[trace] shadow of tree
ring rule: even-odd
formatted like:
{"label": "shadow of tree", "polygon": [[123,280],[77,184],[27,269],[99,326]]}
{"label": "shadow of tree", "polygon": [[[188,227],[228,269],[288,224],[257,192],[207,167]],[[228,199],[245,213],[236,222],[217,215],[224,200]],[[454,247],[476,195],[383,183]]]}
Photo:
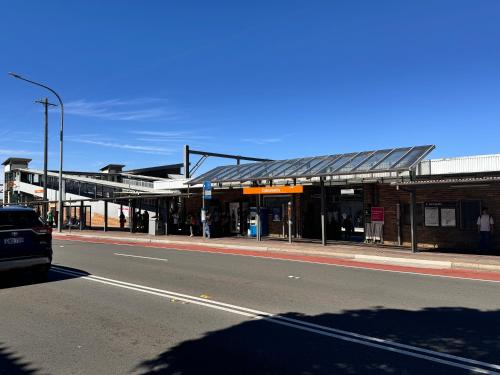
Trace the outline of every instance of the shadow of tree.
{"label": "shadow of tree", "polygon": [[31,364],[25,361],[15,353],[9,350],[4,344],[0,342],[0,374],[18,375],[23,374],[37,374],[38,370],[31,367]]}
{"label": "shadow of tree", "polygon": [[58,266],[59,269],[66,270],[70,272],[74,272],[82,275],[81,276],[65,274],[59,272],[55,272],[52,268],[49,274],[47,280],[41,281],[36,280],[33,275],[30,271],[8,272],[0,273],[0,289],[12,288],[44,283],[61,281],[76,278],[83,276],[89,275],[89,274],[81,270],[68,267]]}
{"label": "shadow of tree", "polygon": [[[222,330],[208,333],[198,339],[183,342],[152,359],[142,362],[134,371],[147,374],[191,375],[196,374],[403,374],[463,374],[464,370],[412,357],[320,335],[280,325],[264,320],[251,320]],[[280,316],[304,321],[379,338],[389,339],[397,342],[496,364],[500,363],[500,310],[486,311],[464,308],[428,308],[417,311],[377,307],[370,309],[345,311],[337,314],[324,314],[313,316],[290,312]]]}

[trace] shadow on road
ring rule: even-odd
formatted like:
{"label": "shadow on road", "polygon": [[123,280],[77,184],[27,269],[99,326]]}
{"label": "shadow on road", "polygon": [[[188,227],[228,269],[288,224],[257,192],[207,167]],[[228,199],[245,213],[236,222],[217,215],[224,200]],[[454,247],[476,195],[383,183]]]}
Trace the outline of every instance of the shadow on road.
{"label": "shadow on road", "polygon": [[[464,374],[465,370],[365,346],[280,325],[264,320],[251,320],[225,329],[207,333],[201,338],[184,342],[164,352],[155,358],[142,362],[134,371],[145,374],[193,375],[200,374],[347,374]],[[464,308],[428,308],[416,311],[393,309],[379,307],[371,309],[345,311],[341,313],[310,316],[297,313],[286,313],[281,316],[300,320],[380,338],[496,364],[500,363],[500,310],[486,311]]]}
{"label": "shadow on road", "polygon": [[68,267],[57,266],[59,269],[80,274],[82,276],[65,274],[57,272],[53,269],[50,270],[47,280],[41,281],[37,281],[33,274],[29,271],[19,272],[12,272],[4,273],[0,274],[0,289],[12,288],[44,283],[61,281],[70,279],[79,278],[79,277],[89,275],[89,274],[81,270]]}
{"label": "shadow on road", "polygon": [[25,374],[36,374],[38,371],[38,369],[33,368],[29,362],[24,361],[22,357],[19,356],[15,353],[9,350],[4,344],[0,342],[0,374],[18,375]]}

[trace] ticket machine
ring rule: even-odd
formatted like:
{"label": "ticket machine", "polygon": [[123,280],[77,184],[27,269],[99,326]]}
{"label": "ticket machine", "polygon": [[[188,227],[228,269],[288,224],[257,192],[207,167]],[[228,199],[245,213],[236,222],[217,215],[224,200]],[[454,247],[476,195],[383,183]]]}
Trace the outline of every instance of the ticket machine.
{"label": "ticket machine", "polygon": [[[248,233],[247,233],[249,237],[257,237],[257,207],[250,207],[248,218]],[[268,236],[268,210],[265,208],[260,208],[260,236]]]}

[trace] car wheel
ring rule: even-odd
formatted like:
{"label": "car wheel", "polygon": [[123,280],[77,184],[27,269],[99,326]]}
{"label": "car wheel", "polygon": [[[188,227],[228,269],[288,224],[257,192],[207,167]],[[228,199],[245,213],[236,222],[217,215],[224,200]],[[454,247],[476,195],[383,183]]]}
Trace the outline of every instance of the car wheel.
{"label": "car wheel", "polygon": [[50,269],[50,265],[45,265],[41,266],[35,267],[33,271],[35,280],[39,282],[42,282],[47,280],[49,271]]}

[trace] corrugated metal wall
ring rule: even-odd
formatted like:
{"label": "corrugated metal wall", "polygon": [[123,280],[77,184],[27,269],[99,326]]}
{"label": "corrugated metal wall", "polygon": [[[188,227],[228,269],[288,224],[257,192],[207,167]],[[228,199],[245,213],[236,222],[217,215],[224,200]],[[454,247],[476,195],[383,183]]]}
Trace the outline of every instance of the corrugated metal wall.
{"label": "corrugated metal wall", "polygon": [[464,157],[450,158],[425,160],[421,162],[417,169],[417,175],[437,175],[486,172],[493,172],[497,171],[500,172],[500,154],[495,154],[493,155],[484,155]]}

